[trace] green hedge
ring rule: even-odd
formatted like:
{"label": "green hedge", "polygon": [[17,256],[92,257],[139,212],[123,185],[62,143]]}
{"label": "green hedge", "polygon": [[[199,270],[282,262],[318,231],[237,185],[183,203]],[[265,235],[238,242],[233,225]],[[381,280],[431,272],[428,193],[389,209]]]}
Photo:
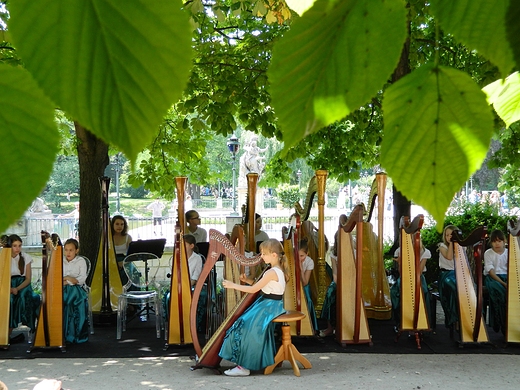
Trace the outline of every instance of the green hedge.
{"label": "green hedge", "polygon": [[[481,203],[473,204],[466,202],[449,210],[443,226],[454,225],[462,231],[463,237],[467,237],[472,231],[481,226],[487,226],[488,236],[494,229],[501,229],[507,236],[507,224],[513,217],[506,215],[501,215],[497,206],[489,203]],[[427,272],[424,274],[428,284],[437,280],[439,269],[438,263],[439,255],[437,248],[438,243],[442,242],[442,234],[438,233],[435,226],[432,226],[421,230],[421,236],[424,246],[430,250],[432,254],[432,258],[427,261]]]}

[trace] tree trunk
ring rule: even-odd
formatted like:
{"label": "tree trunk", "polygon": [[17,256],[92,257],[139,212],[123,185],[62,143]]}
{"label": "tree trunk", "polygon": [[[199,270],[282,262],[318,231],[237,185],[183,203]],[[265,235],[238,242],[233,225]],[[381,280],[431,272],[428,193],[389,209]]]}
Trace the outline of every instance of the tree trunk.
{"label": "tree trunk", "polygon": [[[399,226],[400,220],[402,216],[410,216],[411,210],[411,203],[394,185],[393,187],[394,235],[394,243],[390,251],[392,256],[395,251],[399,246],[399,232],[400,234]],[[409,64],[410,42],[410,22],[408,22],[408,37],[405,42],[403,48],[399,62],[391,78],[393,84],[411,72]],[[407,9],[409,6],[407,3]]]}
{"label": "tree trunk", "polygon": [[108,151],[108,145],[87,130],[78,123],[74,122],[78,144],[77,147],[80,175],[80,214],[78,234],[80,241],[80,253],[90,259],[93,270],[96,263],[101,235],[101,192],[99,178],[104,175],[105,169],[109,162]]}
{"label": "tree trunk", "polygon": [[391,256],[399,246],[399,237],[400,231],[399,226],[400,220],[402,216],[411,216],[411,203],[401,192],[400,193],[394,185],[393,188],[393,211],[394,239],[394,243],[390,251]]}

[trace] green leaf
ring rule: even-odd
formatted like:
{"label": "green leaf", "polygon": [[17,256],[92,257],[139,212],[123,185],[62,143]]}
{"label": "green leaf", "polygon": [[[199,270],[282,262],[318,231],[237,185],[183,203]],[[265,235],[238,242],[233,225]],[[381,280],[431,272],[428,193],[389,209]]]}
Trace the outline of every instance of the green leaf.
{"label": "green leaf", "polygon": [[509,3],[509,6],[506,13],[506,35],[513,52],[513,56],[516,63],[516,68],[520,70],[520,23],[518,22],[520,19],[520,2],[511,0]]}
{"label": "green leaf", "polygon": [[464,183],[480,166],[486,155],[493,130],[493,116],[484,94],[467,74],[449,67],[438,67],[431,64],[421,67],[389,87],[385,93],[383,108],[385,121],[383,141],[381,147],[381,162],[396,186],[405,196],[424,207],[440,224],[444,219],[445,213],[454,195]]}
{"label": "green leaf", "polygon": [[[514,66],[512,51],[506,38],[505,18],[508,0],[483,1],[467,0],[431,0],[431,11],[438,19],[441,26],[445,32],[453,34],[455,38],[471,49],[475,49],[482,55],[498,66],[503,76],[509,74]],[[518,25],[518,19],[514,22]]]}
{"label": "green leaf", "polygon": [[191,37],[187,14],[180,9],[180,2],[163,0],[122,2],[118,0],[43,0],[39,1],[19,0],[10,5],[11,16],[10,27],[13,39],[27,68],[47,94],[63,109],[84,126],[108,143],[114,144],[132,159],[151,141],[168,109],[181,95],[187,81],[191,65]]}
{"label": "green leaf", "polygon": [[296,20],[290,30],[274,47],[272,60],[268,73],[271,90],[272,102],[279,120],[286,148],[296,144],[304,137],[342,118],[365,103],[381,89],[392,73],[398,61],[406,36],[406,13],[404,5],[400,0],[378,1],[353,0],[335,1],[320,0],[300,18]]}
{"label": "green leaf", "polygon": [[513,123],[520,120],[520,76],[519,72],[516,72],[506,78],[505,82],[502,80],[498,80],[484,87],[483,90],[488,96],[488,102],[493,105],[496,111],[508,127]]}
{"label": "green leaf", "polygon": [[54,121],[54,107],[51,101],[45,96],[29,73],[24,69],[0,64],[0,138],[2,142],[2,151],[0,155],[0,164],[2,168],[2,180],[0,180],[0,203],[4,206],[0,207],[0,231],[5,231],[12,222],[22,215],[31,203],[40,193],[51,173],[55,156],[58,150],[58,130]]}

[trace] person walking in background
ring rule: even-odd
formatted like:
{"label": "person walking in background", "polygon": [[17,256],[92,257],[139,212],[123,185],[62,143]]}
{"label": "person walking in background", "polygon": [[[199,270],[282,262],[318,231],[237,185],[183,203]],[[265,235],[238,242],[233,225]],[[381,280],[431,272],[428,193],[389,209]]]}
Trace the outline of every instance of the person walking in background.
{"label": "person walking in background", "polygon": [[155,199],[152,203],[147,206],[147,210],[151,210],[152,212],[153,221],[154,229],[154,234],[157,235],[156,226],[159,225],[160,227],[160,235],[162,235],[162,223],[163,211],[166,207],[166,205],[158,199]]}
{"label": "person walking in background", "polygon": [[207,231],[199,226],[201,223],[201,219],[199,213],[195,210],[190,210],[185,213],[185,217],[188,229],[188,233],[195,237],[197,243],[203,242],[207,242]]}

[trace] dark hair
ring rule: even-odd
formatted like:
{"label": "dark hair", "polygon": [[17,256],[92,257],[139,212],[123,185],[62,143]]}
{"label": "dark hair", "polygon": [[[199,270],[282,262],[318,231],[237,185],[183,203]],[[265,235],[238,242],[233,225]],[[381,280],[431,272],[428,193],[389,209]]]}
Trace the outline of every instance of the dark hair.
{"label": "dark hair", "polygon": [[111,222],[111,232],[113,236],[115,232],[114,228],[114,224],[116,220],[122,220],[124,224],[123,231],[122,229],[121,235],[126,237],[128,229],[128,224],[126,220],[123,216],[119,215],[116,215],[112,217]]}
{"label": "dark hair", "polygon": [[497,230],[493,230],[489,238],[489,242],[491,243],[497,241],[505,241],[505,237],[504,233],[500,230],[496,229]]}
{"label": "dark hair", "polygon": [[[20,273],[20,275],[24,275],[25,271],[25,260],[22,254],[22,252],[20,252],[19,257],[18,266]],[[9,241],[11,245],[15,242],[17,241],[23,244],[21,237],[15,234],[11,234],[9,237]]]}
{"label": "dark hair", "polygon": [[308,254],[309,249],[308,246],[308,238],[306,237],[299,241],[299,247],[298,249],[303,251],[304,252]]}
{"label": "dark hair", "polygon": [[71,244],[75,246],[76,250],[79,249],[79,243],[76,239],[72,238],[70,238],[66,240],[64,244],[64,247],[69,244]]}
{"label": "dark hair", "polygon": [[185,215],[186,221],[190,221],[188,220],[193,219],[193,215],[194,215],[198,214],[196,210],[190,210],[185,213]]}
{"label": "dark hair", "polygon": [[194,251],[195,253],[199,253],[199,250],[196,244],[196,237],[190,234],[184,234],[183,236],[184,242],[194,246]]}
{"label": "dark hair", "polygon": [[262,218],[260,214],[256,213],[255,214],[255,220],[261,218]]}

